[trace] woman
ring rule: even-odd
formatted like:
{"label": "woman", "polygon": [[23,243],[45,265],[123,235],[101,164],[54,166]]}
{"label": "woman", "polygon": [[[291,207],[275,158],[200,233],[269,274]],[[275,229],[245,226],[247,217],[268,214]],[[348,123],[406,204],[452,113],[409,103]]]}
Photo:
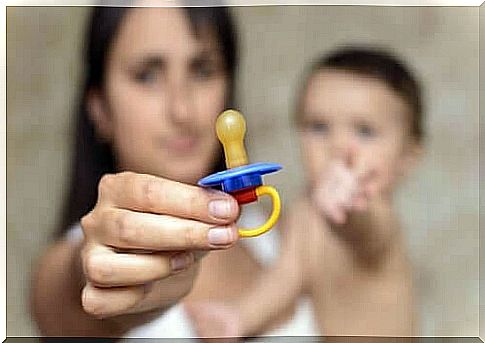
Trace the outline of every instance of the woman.
{"label": "woman", "polygon": [[[187,319],[178,303],[210,300],[233,301],[239,298],[242,289],[253,282],[263,271],[260,261],[245,245],[235,244],[238,239],[235,223],[240,212],[234,198],[220,192],[204,190],[192,185],[200,178],[221,168],[221,151],[214,133],[216,115],[232,104],[236,63],[235,33],[230,16],[225,8],[95,8],[88,37],[87,76],[78,119],[74,171],[60,238],[41,259],[33,285],[33,311],[42,334],[49,336],[120,336],[133,334],[139,336],[191,336],[190,328],[182,329],[181,322]],[[260,331],[285,324],[296,334],[309,332],[296,331],[288,319],[293,310],[289,309]],[[200,260],[207,250],[219,250]]]}

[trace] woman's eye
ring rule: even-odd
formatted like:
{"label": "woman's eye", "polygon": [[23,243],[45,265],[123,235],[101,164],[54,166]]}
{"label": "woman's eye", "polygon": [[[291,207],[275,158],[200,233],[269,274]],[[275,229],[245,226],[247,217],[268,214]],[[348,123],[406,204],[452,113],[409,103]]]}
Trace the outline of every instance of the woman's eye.
{"label": "woman's eye", "polygon": [[376,136],[376,130],[372,127],[370,125],[364,124],[358,124],[356,130],[358,135],[363,138],[372,138]]}
{"label": "woman's eye", "polygon": [[136,73],[135,75],[135,79],[138,83],[145,84],[149,84],[153,83],[157,80],[158,74],[156,70],[152,69],[147,69],[149,70],[144,70]]}
{"label": "woman's eye", "polygon": [[193,76],[198,79],[207,79],[213,77],[217,72],[217,70],[215,66],[211,62],[207,61],[198,61],[193,64],[191,69],[192,73]]}
{"label": "woman's eye", "polygon": [[197,78],[206,79],[204,78],[209,78],[213,76],[215,72],[214,73],[214,68],[212,68],[209,66],[202,66],[198,68],[197,68],[194,73]]}

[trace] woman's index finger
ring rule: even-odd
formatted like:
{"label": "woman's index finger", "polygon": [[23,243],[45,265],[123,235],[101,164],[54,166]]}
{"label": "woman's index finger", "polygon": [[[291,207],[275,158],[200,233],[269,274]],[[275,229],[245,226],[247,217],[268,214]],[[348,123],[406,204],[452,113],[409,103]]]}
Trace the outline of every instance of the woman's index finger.
{"label": "woman's index finger", "polygon": [[136,211],[168,215],[216,224],[225,224],[235,222],[239,214],[239,207],[235,199],[226,193],[202,188],[146,174],[138,174],[130,172],[124,172],[116,175],[114,180],[110,181],[109,190],[105,190],[114,206],[125,209]]}

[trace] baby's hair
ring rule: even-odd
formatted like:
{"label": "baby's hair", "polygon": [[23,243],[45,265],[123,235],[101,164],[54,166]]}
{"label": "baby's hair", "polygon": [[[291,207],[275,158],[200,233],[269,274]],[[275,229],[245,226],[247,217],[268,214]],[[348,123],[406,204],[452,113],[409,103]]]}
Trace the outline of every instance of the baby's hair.
{"label": "baby's hair", "polygon": [[359,75],[376,79],[384,83],[406,102],[410,109],[411,115],[411,123],[410,127],[412,137],[421,143],[424,135],[423,122],[423,104],[421,87],[417,79],[405,64],[398,58],[390,52],[380,48],[370,47],[347,46],[333,51],[320,57],[311,66],[304,80],[303,90],[299,95],[296,114],[296,121],[299,125],[302,119],[300,114],[302,98],[307,86],[309,79],[318,72],[325,70],[336,70],[354,73]]}

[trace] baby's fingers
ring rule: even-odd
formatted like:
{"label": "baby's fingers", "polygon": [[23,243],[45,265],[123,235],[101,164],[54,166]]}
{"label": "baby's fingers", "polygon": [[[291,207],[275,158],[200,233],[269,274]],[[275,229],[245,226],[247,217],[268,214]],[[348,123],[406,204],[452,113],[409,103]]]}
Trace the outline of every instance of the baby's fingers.
{"label": "baby's fingers", "polygon": [[345,224],[347,215],[346,214],[345,206],[336,204],[334,205],[329,207],[327,211],[327,216],[332,223],[339,225]]}
{"label": "baby's fingers", "polygon": [[367,209],[368,205],[368,201],[367,196],[366,196],[362,194],[355,195],[352,201],[352,208],[358,211],[364,211]]}

